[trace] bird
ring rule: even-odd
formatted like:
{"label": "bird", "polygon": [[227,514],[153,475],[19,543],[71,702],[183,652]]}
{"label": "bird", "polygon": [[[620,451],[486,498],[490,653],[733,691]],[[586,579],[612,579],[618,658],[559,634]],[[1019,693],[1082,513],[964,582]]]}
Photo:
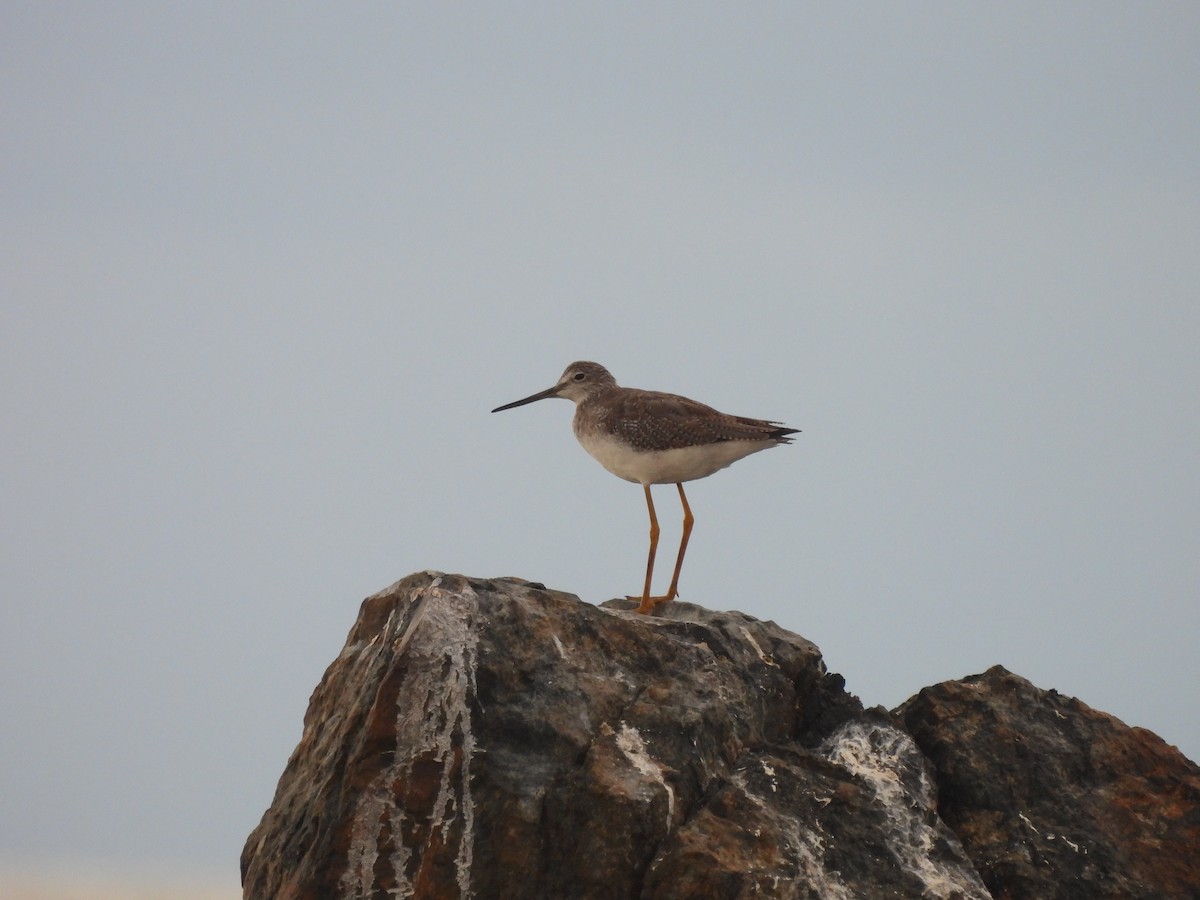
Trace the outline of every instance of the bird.
{"label": "bird", "polygon": [[[636,612],[646,614],[679,596],[677,586],[694,519],[682,484],[710,475],[755,452],[790,442],[799,431],[775,421],[728,415],[695,400],[673,394],[619,386],[609,370],[596,362],[579,361],[571,363],[552,387],[493,409],[493,414],[549,398],[566,398],[576,404],[572,428],[581,446],[609,472],[627,481],[642,485],[650,519],[650,545],[642,595],[626,597],[640,603]],[[651,485],[675,484],[684,512],[682,535],[672,579],[665,595],[651,596],[651,584],[660,529],[651,493]]]}

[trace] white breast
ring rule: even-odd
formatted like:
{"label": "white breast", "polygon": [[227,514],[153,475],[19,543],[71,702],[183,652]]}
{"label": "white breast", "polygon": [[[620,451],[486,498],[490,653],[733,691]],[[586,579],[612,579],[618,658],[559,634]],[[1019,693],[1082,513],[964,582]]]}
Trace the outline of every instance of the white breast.
{"label": "white breast", "polygon": [[611,473],[625,480],[646,485],[676,483],[703,478],[750,454],[777,445],[775,440],[735,440],[676,449],[645,451],[637,450],[605,433],[585,432],[576,435],[584,449]]}

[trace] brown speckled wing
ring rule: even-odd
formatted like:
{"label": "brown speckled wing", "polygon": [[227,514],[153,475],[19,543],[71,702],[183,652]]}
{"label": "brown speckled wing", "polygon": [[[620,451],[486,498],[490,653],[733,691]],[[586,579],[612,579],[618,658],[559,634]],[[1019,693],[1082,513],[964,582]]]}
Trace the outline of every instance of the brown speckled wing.
{"label": "brown speckled wing", "polygon": [[605,408],[597,418],[597,426],[639,449],[663,450],[736,440],[789,442],[787,436],[796,430],[781,427],[778,423],[723,414],[705,404],[668,393],[619,389],[597,399]]}

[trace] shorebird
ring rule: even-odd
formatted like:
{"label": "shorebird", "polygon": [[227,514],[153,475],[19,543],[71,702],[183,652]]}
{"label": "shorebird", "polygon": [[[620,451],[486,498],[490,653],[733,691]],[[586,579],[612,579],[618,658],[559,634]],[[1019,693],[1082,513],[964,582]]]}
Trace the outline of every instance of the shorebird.
{"label": "shorebird", "polygon": [[[637,612],[645,614],[678,596],[678,580],[694,520],[682,483],[708,476],[748,455],[777,445],[791,443],[790,435],[799,432],[777,422],[727,415],[696,401],[674,394],[620,387],[605,366],[582,360],[568,366],[554,386],[522,399],[495,408],[493,413],[553,397],[567,398],[576,404],[572,428],[582,447],[613,475],[643,486],[650,519],[650,546],[642,595],[626,598],[640,601]],[[682,536],[671,584],[663,596],[650,596],[651,584],[659,533],[659,527],[651,494],[653,484],[676,484],[684,513]]]}

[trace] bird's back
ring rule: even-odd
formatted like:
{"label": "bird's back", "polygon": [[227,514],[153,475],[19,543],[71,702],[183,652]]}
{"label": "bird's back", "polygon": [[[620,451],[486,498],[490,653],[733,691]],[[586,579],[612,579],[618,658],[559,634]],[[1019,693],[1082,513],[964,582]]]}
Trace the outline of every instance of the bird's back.
{"label": "bird's back", "polygon": [[697,401],[674,394],[613,386],[579,402],[572,425],[579,441],[605,468],[622,478],[645,484],[682,482],[704,477],[747,455],[791,440],[788,436],[797,432],[772,421],[728,415]]}

